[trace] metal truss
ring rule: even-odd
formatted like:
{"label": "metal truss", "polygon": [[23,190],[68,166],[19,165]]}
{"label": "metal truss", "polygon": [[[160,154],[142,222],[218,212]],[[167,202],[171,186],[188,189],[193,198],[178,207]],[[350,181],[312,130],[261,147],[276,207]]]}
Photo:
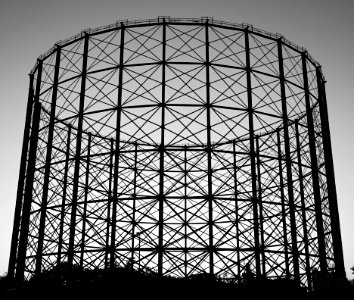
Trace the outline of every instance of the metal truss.
{"label": "metal truss", "polygon": [[150,269],[161,275],[185,277],[204,272],[227,278],[239,279],[248,267],[258,277],[288,277],[308,287],[311,283],[311,270],[344,272],[343,259],[325,94],[325,81],[318,63],[302,48],[296,46],[281,36],[264,32],[246,24],[239,25],[216,21],[210,18],[192,19],[160,18],[151,20],[118,22],[109,26],[85,31],[56,45],[40,58],[30,75],[30,85],[9,269],[9,274],[20,280],[64,262],[86,268],[104,268],[132,264],[137,269]]}

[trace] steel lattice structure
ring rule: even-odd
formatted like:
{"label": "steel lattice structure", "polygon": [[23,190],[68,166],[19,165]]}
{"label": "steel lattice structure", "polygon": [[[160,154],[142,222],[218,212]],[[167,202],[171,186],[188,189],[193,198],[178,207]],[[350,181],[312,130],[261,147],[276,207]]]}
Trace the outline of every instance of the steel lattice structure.
{"label": "steel lattice structure", "polygon": [[325,94],[325,82],[320,66],[304,49],[293,44],[278,34],[271,34],[246,24],[234,24],[216,21],[211,18],[187,19],[161,17],[152,20],[119,22],[100,28],[86,30],[67,40],[61,41],[39,58],[30,75],[29,95],[9,269],[9,275],[21,279],[63,262],[88,268],[104,268],[131,263],[137,268],[149,268],[161,275],[184,277],[204,272],[224,277],[239,278],[250,267],[258,277],[290,277],[305,285],[310,285],[311,270],[315,268],[326,274],[332,267],[338,272],[344,272],[343,259]]}

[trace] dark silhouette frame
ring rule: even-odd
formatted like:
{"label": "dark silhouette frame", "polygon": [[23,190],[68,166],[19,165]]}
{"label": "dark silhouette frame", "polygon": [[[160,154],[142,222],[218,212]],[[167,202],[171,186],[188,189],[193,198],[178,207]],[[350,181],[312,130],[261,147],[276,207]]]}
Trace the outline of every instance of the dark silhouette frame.
{"label": "dark silhouette frame", "polygon": [[111,268],[132,264],[135,269],[150,268],[161,276],[188,277],[205,272],[224,278],[239,278],[251,269],[256,278],[289,278],[302,285],[311,288],[311,270],[318,269],[324,276],[334,269],[338,276],[345,276],[325,90],[325,80],[320,66],[306,51],[277,34],[271,34],[247,24],[235,24],[217,21],[211,18],[187,19],[160,17],[150,20],[117,22],[109,26],[86,30],[67,40],[59,42],[39,58],[30,75],[29,94],[8,275],[20,281],[65,262],[85,268]]}

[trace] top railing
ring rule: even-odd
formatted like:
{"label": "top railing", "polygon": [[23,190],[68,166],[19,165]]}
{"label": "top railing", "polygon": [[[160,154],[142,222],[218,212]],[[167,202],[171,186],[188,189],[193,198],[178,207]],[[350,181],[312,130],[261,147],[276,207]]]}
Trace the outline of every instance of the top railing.
{"label": "top railing", "polygon": [[68,38],[57,42],[49,49],[44,53],[38,57],[37,62],[31,71],[31,74],[35,72],[38,64],[38,60],[43,60],[52,54],[58,46],[64,46],[76,40],[82,39],[87,34],[95,34],[116,29],[123,26],[126,27],[148,24],[161,24],[165,22],[170,23],[188,23],[203,24],[207,22],[209,24],[223,26],[243,30],[248,29],[249,32],[257,33],[276,40],[281,39],[283,43],[302,53],[305,52],[308,58],[316,67],[320,67],[320,65],[307,51],[304,47],[295,44],[284,37],[284,35],[277,33],[273,33],[257,28],[250,24],[246,23],[234,23],[225,21],[215,20],[211,17],[191,18],[178,18],[167,16],[160,16],[157,18],[152,19],[130,20],[119,20],[111,24],[93,28],[88,28],[83,30],[79,33]]}

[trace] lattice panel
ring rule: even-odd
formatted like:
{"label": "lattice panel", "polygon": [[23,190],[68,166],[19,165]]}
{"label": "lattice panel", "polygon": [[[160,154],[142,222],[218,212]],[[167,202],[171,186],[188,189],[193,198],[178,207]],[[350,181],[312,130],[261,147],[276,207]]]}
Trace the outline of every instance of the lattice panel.
{"label": "lattice panel", "polygon": [[324,94],[324,79],[318,64],[304,49],[296,46],[282,37],[245,25],[222,23],[209,18],[189,19],[158,18],[144,22],[118,22],[108,27],[86,31],[58,44],[42,56],[31,73],[30,102],[29,108],[37,111],[30,113],[26,127],[29,143],[25,146],[24,161],[20,176],[18,204],[22,209],[15,222],[14,258],[13,273],[28,277],[64,262],[89,269],[131,265],[136,268],[171,276],[186,277],[202,273],[238,280],[250,269],[257,277],[278,278],[291,278],[305,286],[310,286],[311,270],[316,269],[326,272],[340,263],[333,244],[340,233],[331,210],[336,204],[331,166],[332,162]]}

